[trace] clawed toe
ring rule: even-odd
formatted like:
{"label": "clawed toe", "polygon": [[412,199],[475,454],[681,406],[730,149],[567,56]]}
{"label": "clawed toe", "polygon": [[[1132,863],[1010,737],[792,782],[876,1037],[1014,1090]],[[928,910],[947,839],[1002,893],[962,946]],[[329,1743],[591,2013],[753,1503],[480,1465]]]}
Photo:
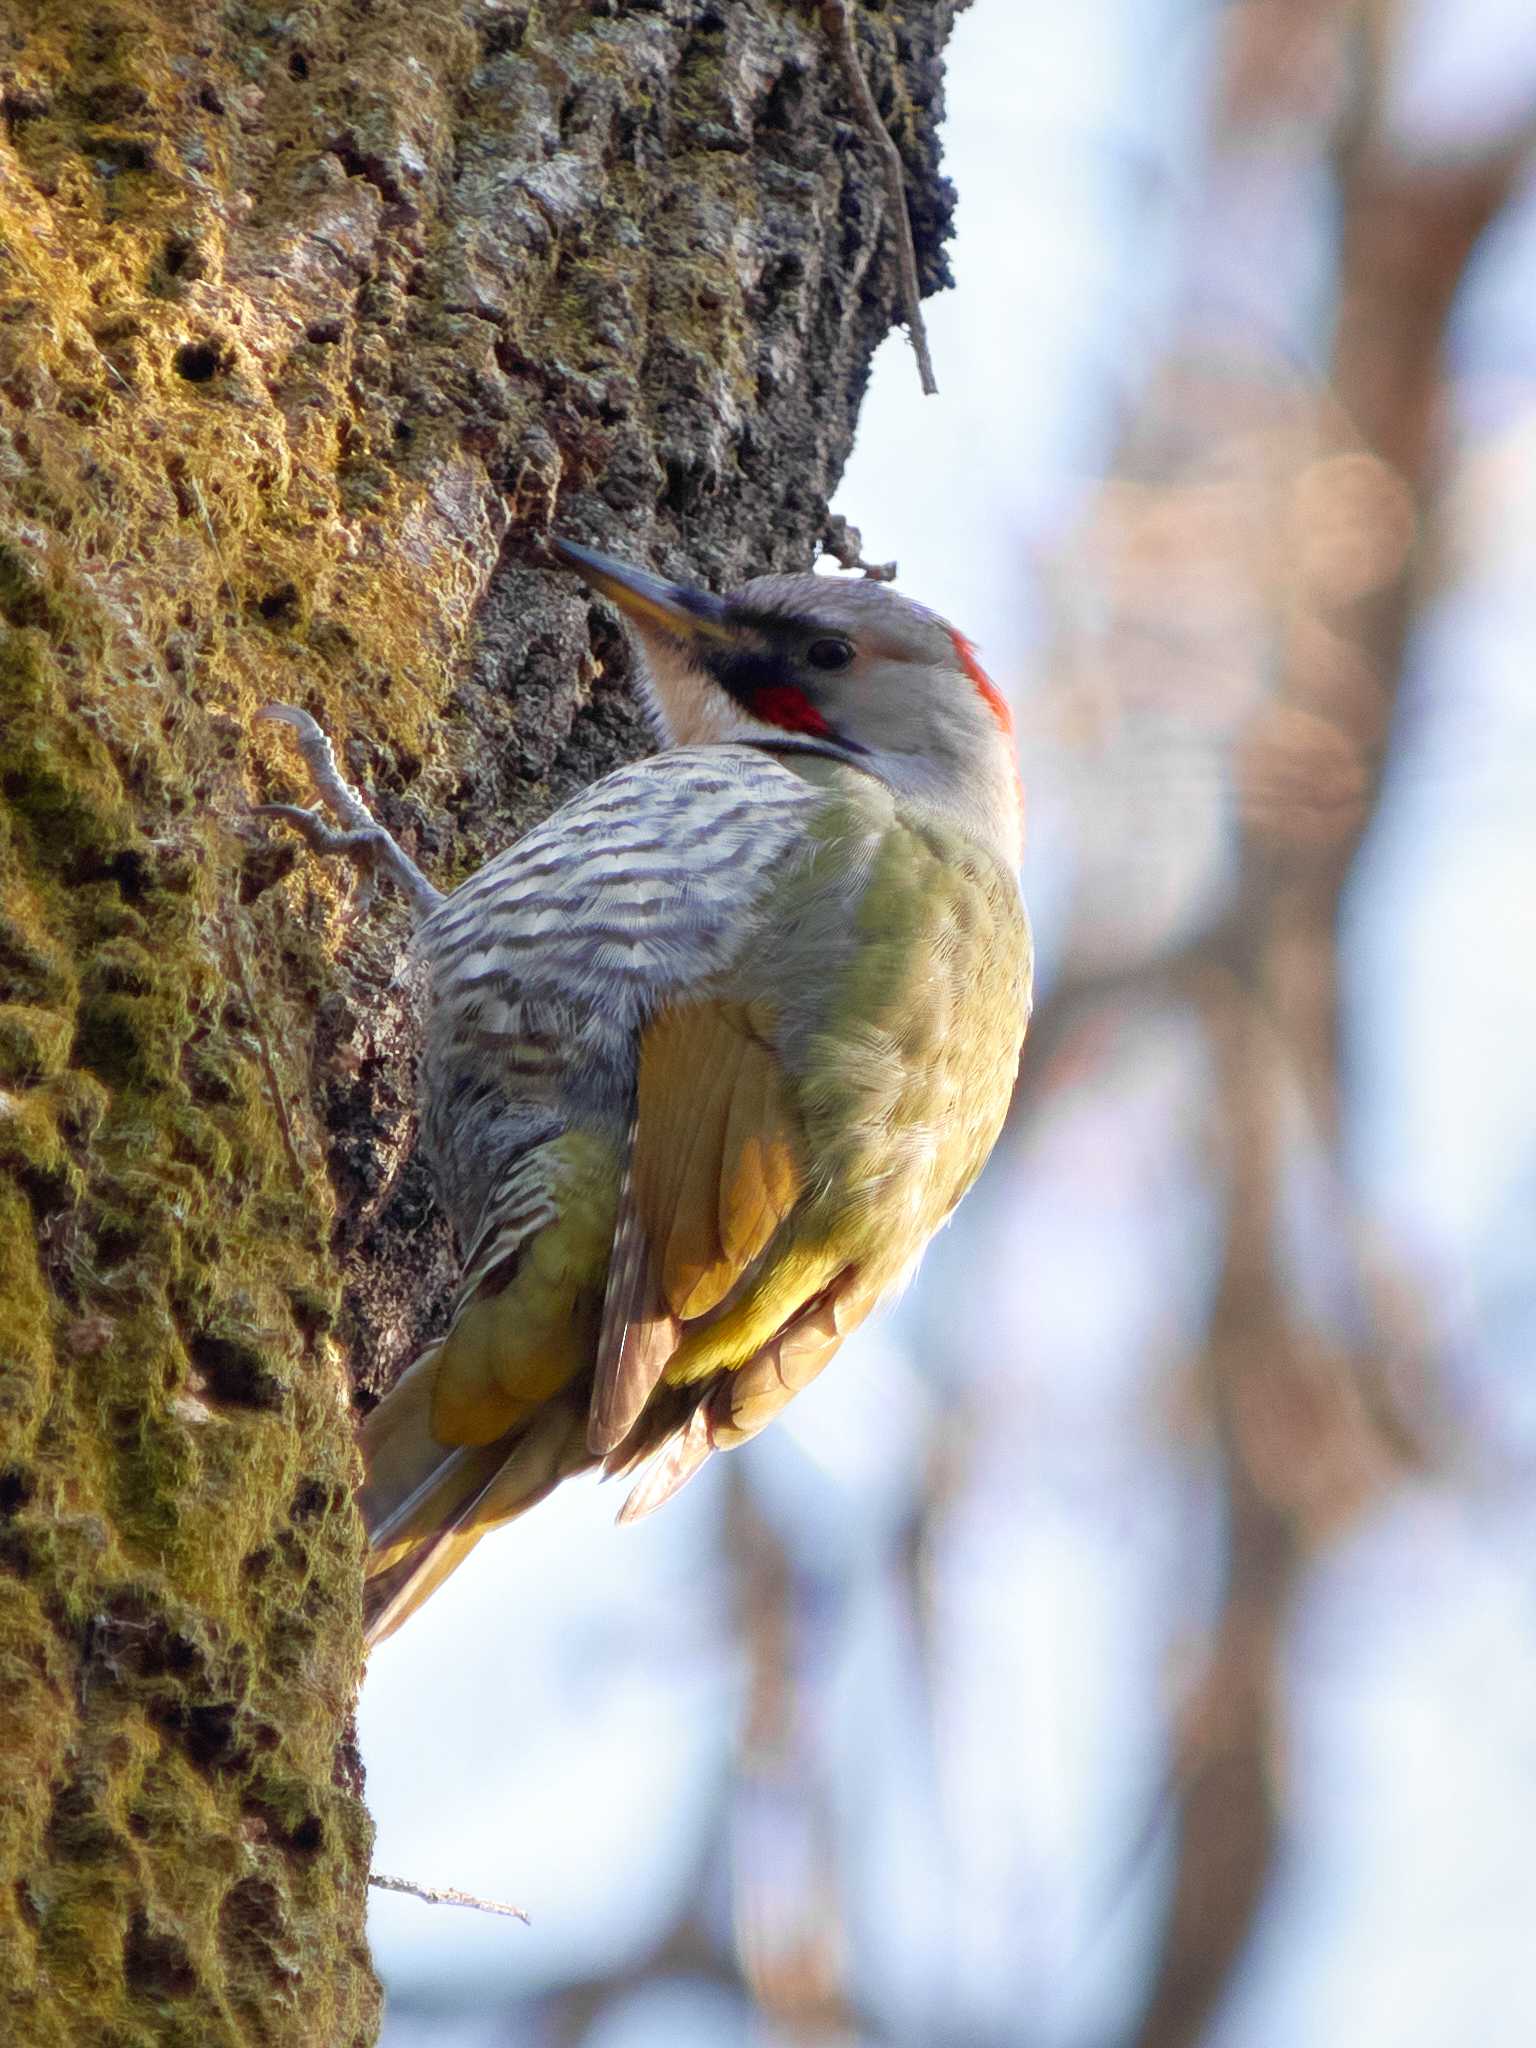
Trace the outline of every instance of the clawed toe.
{"label": "clawed toe", "polygon": [[320,809],[285,803],[269,803],[253,807],[251,815],[278,819],[296,829],[312,852],[325,858],[342,854],[356,861],[369,883],[379,872],[388,875],[407,897],[418,920],[428,914],[443,898],[394,839],[374,818],[360,795],[342,776],[331,740],[311,715],[297,706],[274,703],[260,707],[257,718],[287,724],[293,729],[318,797],[340,822],[340,830],[327,823]]}

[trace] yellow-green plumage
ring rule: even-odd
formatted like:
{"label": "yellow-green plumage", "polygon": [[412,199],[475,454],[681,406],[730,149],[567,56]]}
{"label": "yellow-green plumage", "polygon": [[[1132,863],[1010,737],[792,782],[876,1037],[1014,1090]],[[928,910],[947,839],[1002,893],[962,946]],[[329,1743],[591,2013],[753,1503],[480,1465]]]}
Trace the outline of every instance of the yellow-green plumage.
{"label": "yellow-green plumage", "polygon": [[[674,1385],[745,1365],[795,1311],[845,1272],[856,1272],[871,1302],[896,1285],[979,1171],[1002,1123],[1016,1070],[1018,1038],[1007,1023],[1026,1014],[1028,954],[1016,887],[933,829],[910,828],[893,819],[885,826],[846,957],[817,992],[806,963],[795,958],[797,901],[814,900],[823,878],[814,862],[784,905],[786,940],[779,946],[769,937],[738,974],[748,984],[804,988],[808,1015],[782,1026],[767,996],[752,999],[759,1030],[773,1052],[799,1169],[795,1204],[763,1251],[760,1262],[725,1309],[685,1329],[664,1377]],[[822,821],[830,863],[846,840],[849,819],[841,806]],[[694,1114],[695,1066],[676,1075],[678,1117]],[[693,1190],[696,1208],[681,1224],[705,1235],[713,1186]],[[670,1306],[686,1318],[687,1300],[675,1297]]]}
{"label": "yellow-green plumage", "polygon": [[479,1445],[492,1442],[592,1364],[623,1164],[618,1149],[600,1135],[572,1130],[542,1149],[540,1185],[547,1190],[554,1216],[509,1253],[504,1277],[492,1272],[457,1309],[437,1362],[430,1418],[433,1434],[443,1443]]}
{"label": "yellow-green plumage", "polygon": [[[422,1084],[425,1144],[467,1257],[449,1326],[364,1426],[372,1640],[395,1628],[485,1532],[585,1465],[644,1471],[625,1514],[654,1508],[716,1450],[755,1434],[824,1365],[847,1333],[900,1284],[983,1165],[1006,1114],[1029,1005],[1030,940],[1008,855],[1018,824],[997,834],[833,751],[713,744],[666,753],[598,784],[440,905],[421,935],[433,986]],[[919,614],[925,647],[948,630]]]}

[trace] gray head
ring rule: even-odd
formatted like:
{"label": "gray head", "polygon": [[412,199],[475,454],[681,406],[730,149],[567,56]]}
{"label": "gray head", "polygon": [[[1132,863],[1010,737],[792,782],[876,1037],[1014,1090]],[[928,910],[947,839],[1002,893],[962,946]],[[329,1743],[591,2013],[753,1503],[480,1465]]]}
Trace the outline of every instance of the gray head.
{"label": "gray head", "polygon": [[964,829],[1016,866],[1022,835],[1021,802],[1011,724],[1005,702],[981,670],[969,643],[942,619],[882,583],[800,574],[757,578],[722,597],[666,582],[561,539],[554,541],[556,554],[624,612],[640,645],[652,716],[664,745],[747,743],[778,752],[810,751],[845,760]]}

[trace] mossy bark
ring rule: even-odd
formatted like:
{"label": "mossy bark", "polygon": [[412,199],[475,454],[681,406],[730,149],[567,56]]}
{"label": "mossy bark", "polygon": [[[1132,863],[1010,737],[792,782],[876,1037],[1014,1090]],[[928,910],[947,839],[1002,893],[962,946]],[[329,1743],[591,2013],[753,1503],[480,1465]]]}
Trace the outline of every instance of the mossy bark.
{"label": "mossy bark", "polygon": [[[281,732],[250,717],[270,698],[308,705],[394,829],[447,882],[575,788],[644,745],[617,636],[537,554],[550,518],[634,556],[717,580],[810,560],[874,346],[896,316],[896,274],[875,150],[853,125],[811,9],[788,1],[350,1],[285,8],[170,0],[35,0],[0,24],[0,1589],[0,2032],[16,2044],[353,2043],[373,2038],[378,2002],[362,1932],[370,1841],[348,1721],[359,1669],[359,1553],[347,1371],[390,1372],[437,1312],[450,1255],[410,1156],[410,1004],[389,973],[404,929],[396,906],[354,916],[347,882],[244,818],[252,798],[304,795]],[[860,47],[905,160],[924,281],[938,281],[949,197],[934,168],[939,56],[954,1],[890,0],[860,11]]]}

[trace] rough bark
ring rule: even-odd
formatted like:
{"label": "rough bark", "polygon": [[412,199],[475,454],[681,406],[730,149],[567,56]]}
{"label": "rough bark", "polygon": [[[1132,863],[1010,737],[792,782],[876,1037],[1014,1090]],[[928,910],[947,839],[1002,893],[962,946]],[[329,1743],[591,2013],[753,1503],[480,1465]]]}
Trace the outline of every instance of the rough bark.
{"label": "rough bark", "polygon": [[[629,554],[718,581],[811,559],[874,346],[896,316],[898,289],[880,167],[809,10],[787,0],[413,4],[328,0],[288,9],[169,0],[36,0],[0,20],[0,1410],[1,2027],[17,2043],[353,2043],[373,2037],[378,1999],[361,1932],[370,1836],[347,1724],[361,1657],[347,1362],[377,1382],[431,1323],[448,1255],[409,1155],[409,1002],[391,980],[404,924],[392,905],[352,918],[346,882],[243,816],[252,798],[304,796],[281,731],[250,724],[263,700],[302,702],[337,736],[345,763],[435,878],[449,882],[586,780],[644,745],[617,635],[537,554],[550,520]],[[955,0],[859,9],[859,47],[904,162],[924,283],[939,281],[950,196],[935,171],[940,52]]]}

